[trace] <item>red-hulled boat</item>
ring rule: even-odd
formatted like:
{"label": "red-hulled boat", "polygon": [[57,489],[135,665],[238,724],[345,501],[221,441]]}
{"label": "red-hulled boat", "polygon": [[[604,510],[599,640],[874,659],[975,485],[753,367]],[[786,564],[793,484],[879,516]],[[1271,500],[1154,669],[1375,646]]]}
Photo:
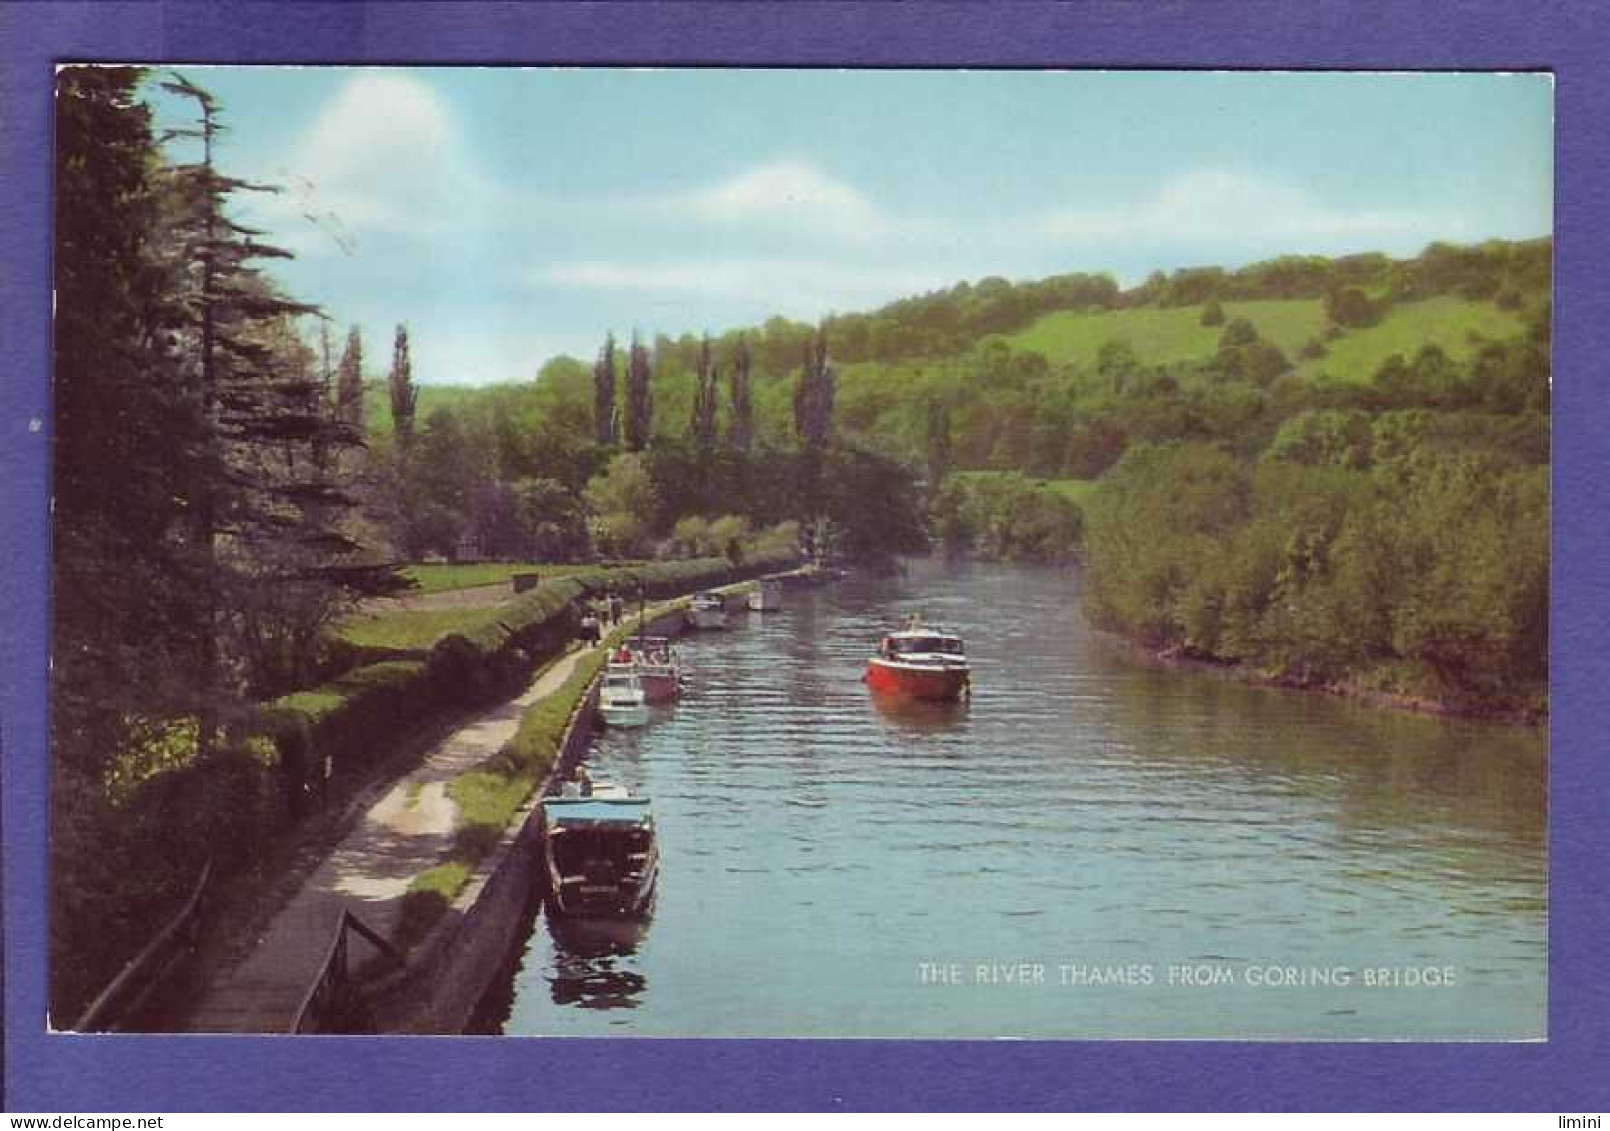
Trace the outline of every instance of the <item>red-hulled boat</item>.
{"label": "red-hulled boat", "polygon": [[970,670],[962,639],[953,633],[923,627],[914,620],[903,629],[890,634],[880,642],[877,653],[869,661],[864,681],[875,691],[924,700],[955,700],[970,691]]}

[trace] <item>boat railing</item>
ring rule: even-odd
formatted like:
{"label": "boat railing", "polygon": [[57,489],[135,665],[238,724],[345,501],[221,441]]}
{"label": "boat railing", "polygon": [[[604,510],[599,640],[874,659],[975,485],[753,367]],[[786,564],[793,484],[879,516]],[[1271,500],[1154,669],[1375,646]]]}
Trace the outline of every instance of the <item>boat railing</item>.
{"label": "boat railing", "polygon": [[289,1031],[294,1034],[343,1033],[363,1032],[368,1026],[359,981],[351,964],[350,934],[355,934],[371,945],[393,966],[402,966],[405,962],[403,954],[394,944],[363,923],[349,909],[343,909],[325,958],[315,979],[304,997]]}
{"label": "boat railing", "polygon": [[116,1032],[136,1020],[157,994],[193,956],[198,945],[207,895],[213,872],[213,860],[208,858],[183,907],[119,973],[101,992],[74,1023],[73,1030],[79,1032]]}

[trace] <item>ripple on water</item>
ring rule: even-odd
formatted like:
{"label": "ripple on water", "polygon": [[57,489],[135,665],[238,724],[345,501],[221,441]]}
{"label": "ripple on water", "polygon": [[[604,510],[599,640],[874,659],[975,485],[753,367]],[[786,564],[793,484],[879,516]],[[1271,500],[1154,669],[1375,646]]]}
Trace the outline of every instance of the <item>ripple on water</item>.
{"label": "ripple on water", "polygon": [[[917,563],[910,577],[790,592],[784,612],[738,619],[730,632],[689,638],[680,646],[694,683],[684,699],[636,734],[603,733],[588,754],[599,773],[655,797],[663,875],[654,914],[636,945],[601,958],[568,950],[539,920],[515,983],[507,1032],[713,1036],[1063,1036],[1514,1037],[1541,1033],[1545,942],[1541,764],[1516,766],[1514,733],[1367,711],[1336,701],[1239,686],[1217,678],[1134,666],[1093,643],[1079,615],[1078,575],[1056,571]],[[1292,995],[1154,986],[1083,991],[1075,1011],[1066,995],[920,985],[916,962],[1075,961],[1091,964],[1246,963],[1359,967],[1407,961],[1457,965],[1469,980],[1428,1007],[1410,993],[1349,999],[1335,990]],[[892,709],[859,683],[870,644],[905,612],[915,609],[966,634],[976,673],[972,702],[938,710]]]}

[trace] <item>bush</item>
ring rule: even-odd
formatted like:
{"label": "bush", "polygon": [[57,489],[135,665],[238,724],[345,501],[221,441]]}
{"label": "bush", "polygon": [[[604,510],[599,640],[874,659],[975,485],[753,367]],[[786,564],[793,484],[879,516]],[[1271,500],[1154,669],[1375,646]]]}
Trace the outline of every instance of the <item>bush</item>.
{"label": "bush", "polygon": [[252,730],[270,740],[277,752],[283,786],[293,813],[307,787],[321,783],[326,759],[334,771],[371,760],[386,737],[428,714],[441,703],[440,690],[426,663],[418,661],[391,661],[359,668],[317,688],[288,695],[264,704],[259,710]]}

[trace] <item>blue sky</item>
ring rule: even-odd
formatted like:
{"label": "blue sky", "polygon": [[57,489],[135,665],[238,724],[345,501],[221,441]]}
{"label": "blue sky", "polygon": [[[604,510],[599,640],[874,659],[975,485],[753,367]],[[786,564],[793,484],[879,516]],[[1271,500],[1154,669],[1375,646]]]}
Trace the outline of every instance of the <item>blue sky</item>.
{"label": "blue sky", "polygon": [[[274,269],[293,296],[322,304],[337,323],[362,325],[378,376],[396,322],[409,324],[417,380],[445,384],[529,379],[550,355],[591,356],[605,334],[715,332],[780,314],[805,321],[992,274],[1022,280],[1065,271],[1109,271],[1129,285],[1154,268],[1240,264],[1282,253],[1417,252],[1429,241],[1535,237],[1552,231],[1552,82],[1542,75],[1099,72],[656,70],[194,67],[184,73],[221,98],[230,130],[218,153],[226,172],[285,185],[283,195],[243,200],[237,216],[265,227],[299,257]],[[174,124],[179,108],[158,98],[159,123]]]}

